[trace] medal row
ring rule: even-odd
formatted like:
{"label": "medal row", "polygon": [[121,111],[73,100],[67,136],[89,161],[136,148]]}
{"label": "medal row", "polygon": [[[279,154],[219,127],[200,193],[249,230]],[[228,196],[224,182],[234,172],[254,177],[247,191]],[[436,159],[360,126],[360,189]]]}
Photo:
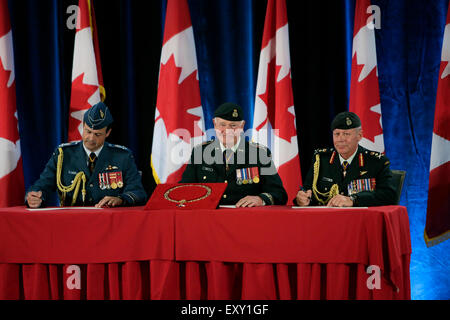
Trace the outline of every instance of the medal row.
{"label": "medal row", "polygon": [[237,169],[236,172],[236,183],[239,185],[246,184],[259,183],[260,181],[258,167],[253,167],[249,168],[245,168]]}
{"label": "medal row", "polygon": [[348,185],[348,195],[350,195],[363,191],[371,191],[375,190],[376,184],[376,179],[374,178],[369,178],[367,179],[362,179],[354,180],[349,184]]}
{"label": "medal row", "polygon": [[107,189],[113,189],[122,188],[124,185],[122,177],[122,173],[121,171],[119,172],[111,172],[99,173],[99,185],[100,189],[104,190]]}

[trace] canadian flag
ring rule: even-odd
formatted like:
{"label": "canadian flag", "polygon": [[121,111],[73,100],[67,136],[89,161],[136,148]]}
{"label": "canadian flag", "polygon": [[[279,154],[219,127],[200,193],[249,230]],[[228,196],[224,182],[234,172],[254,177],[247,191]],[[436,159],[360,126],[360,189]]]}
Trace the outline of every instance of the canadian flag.
{"label": "canadian flag", "polygon": [[13,42],[7,0],[0,0],[0,116],[0,207],[20,205],[24,204],[24,182],[18,123],[18,117],[16,107],[15,76],[14,67]]}
{"label": "canadian flag", "polygon": [[70,103],[68,141],[73,141],[80,140],[83,128],[82,124],[85,111],[97,103],[105,100],[105,90],[103,84],[103,80],[101,68],[97,32],[94,9],[93,4],[93,0],[79,0],[78,8],[76,32],[75,37],[72,76],[71,99]]}
{"label": "canadian flag", "polygon": [[375,34],[375,26],[371,14],[372,12],[370,0],[357,0],[355,8],[354,29],[350,93],[349,110],[357,114],[361,120],[363,131],[363,137],[359,144],[368,149],[383,153],[385,152],[382,124],[382,119],[378,77],[376,47]]}
{"label": "canadian flag", "polygon": [[164,35],[161,55],[157,98],[151,160],[153,175],[157,183],[174,183],[180,180],[185,167],[190,158],[192,146],[200,143],[206,139],[203,112],[200,95],[197,62],[194,37],[187,0],[168,0],[167,4]]}
{"label": "canadian flag", "polygon": [[432,141],[430,168],[428,200],[425,234],[425,239],[427,246],[432,246],[450,238],[450,23],[450,2],[449,6],[443,40],[442,52],[435,109],[434,127]]}
{"label": "canadian flag", "polygon": [[252,141],[268,146],[271,150],[274,163],[290,199],[294,199],[302,182],[298,148],[295,110],[294,109],[291,74],[288,21],[285,0],[268,0],[261,52],[260,57],[256,91],[253,122]]}

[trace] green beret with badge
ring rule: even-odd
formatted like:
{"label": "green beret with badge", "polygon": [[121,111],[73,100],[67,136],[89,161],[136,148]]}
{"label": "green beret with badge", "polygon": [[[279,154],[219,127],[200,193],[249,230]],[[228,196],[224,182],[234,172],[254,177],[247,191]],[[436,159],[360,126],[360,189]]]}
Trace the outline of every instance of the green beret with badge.
{"label": "green beret with badge", "polygon": [[351,112],[342,112],[338,114],[337,114],[331,124],[331,129],[332,131],[336,129],[341,129],[345,130],[350,129],[361,127],[361,121],[359,117],[355,113]]}
{"label": "green beret with badge", "polygon": [[234,103],[230,102],[226,102],[221,105],[216,109],[214,113],[214,117],[218,117],[229,121],[240,121],[244,120],[243,116],[243,112],[242,108],[238,105]]}

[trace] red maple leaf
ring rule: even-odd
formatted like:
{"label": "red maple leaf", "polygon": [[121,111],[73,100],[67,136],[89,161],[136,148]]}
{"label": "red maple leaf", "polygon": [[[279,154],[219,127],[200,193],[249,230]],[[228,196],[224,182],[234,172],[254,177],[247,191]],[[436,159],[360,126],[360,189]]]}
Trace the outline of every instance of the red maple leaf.
{"label": "red maple leaf", "polygon": [[375,143],[375,136],[382,134],[383,132],[380,122],[381,114],[370,110],[371,107],[380,104],[379,86],[378,79],[376,72],[377,68],[373,68],[369,74],[360,83],[358,80],[364,65],[357,65],[356,60],[356,54],[352,60],[353,67],[352,65],[351,85],[352,89],[350,99],[350,111],[357,113],[361,120],[364,138],[365,138]]}
{"label": "red maple leaf", "polygon": [[293,105],[293,96],[290,75],[286,75],[283,79],[277,82],[278,76],[282,66],[277,65],[274,57],[268,64],[266,89],[265,93],[258,95],[263,100],[267,107],[268,117],[257,129],[258,130],[264,126],[268,120],[271,124],[273,129],[278,129],[278,136],[283,139],[289,142],[291,141],[291,137],[296,135],[295,122],[295,116],[287,110]]}
{"label": "red maple leaf", "polygon": [[69,129],[69,141],[77,140],[81,138],[78,131],[78,127],[82,121],[73,117],[70,113],[74,112],[88,109],[92,106],[88,103],[88,99],[95,93],[99,86],[91,85],[83,83],[84,72],[72,81],[71,98],[70,106]]}
{"label": "red maple leaf", "polygon": [[173,54],[168,60],[166,64],[161,65],[158,89],[157,106],[159,113],[165,124],[167,134],[174,133],[176,129],[182,128],[189,131],[191,137],[181,136],[179,137],[188,143],[192,137],[201,135],[201,130],[195,128],[195,122],[201,119],[199,116],[189,114],[187,110],[201,106],[201,102],[198,79],[196,78],[197,72],[193,72],[179,84],[178,83],[182,68],[175,65]]}
{"label": "red maple leaf", "polygon": [[4,138],[11,141],[15,143],[19,138],[18,127],[18,121],[15,116],[16,108],[15,81],[13,83],[10,87],[7,86],[11,73],[11,71],[6,70],[3,66],[2,60],[0,59],[0,125],[0,137]]}

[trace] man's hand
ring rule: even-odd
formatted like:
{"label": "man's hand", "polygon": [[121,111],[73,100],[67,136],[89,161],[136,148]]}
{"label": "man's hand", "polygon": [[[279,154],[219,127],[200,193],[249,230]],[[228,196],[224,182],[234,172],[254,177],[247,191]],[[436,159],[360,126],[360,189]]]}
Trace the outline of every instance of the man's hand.
{"label": "man's hand", "polygon": [[31,191],[27,193],[26,201],[27,201],[29,207],[32,208],[38,208],[41,206],[42,202],[42,191]]}
{"label": "man's hand", "polygon": [[327,206],[330,207],[351,207],[353,206],[353,202],[351,198],[346,196],[340,195],[336,195],[328,202]]}
{"label": "man's hand", "polygon": [[308,206],[310,203],[312,195],[312,191],[310,190],[305,191],[301,190],[297,193],[296,200],[297,204],[300,206]]}
{"label": "man's hand", "polygon": [[110,196],[106,196],[94,206],[97,208],[108,207],[114,207],[122,205],[123,201],[121,198]]}
{"label": "man's hand", "polygon": [[236,204],[236,206],[237,208],[242,207],[248,207],[263,206],[263,200],[258,196],[246,196],[238,201]]}

